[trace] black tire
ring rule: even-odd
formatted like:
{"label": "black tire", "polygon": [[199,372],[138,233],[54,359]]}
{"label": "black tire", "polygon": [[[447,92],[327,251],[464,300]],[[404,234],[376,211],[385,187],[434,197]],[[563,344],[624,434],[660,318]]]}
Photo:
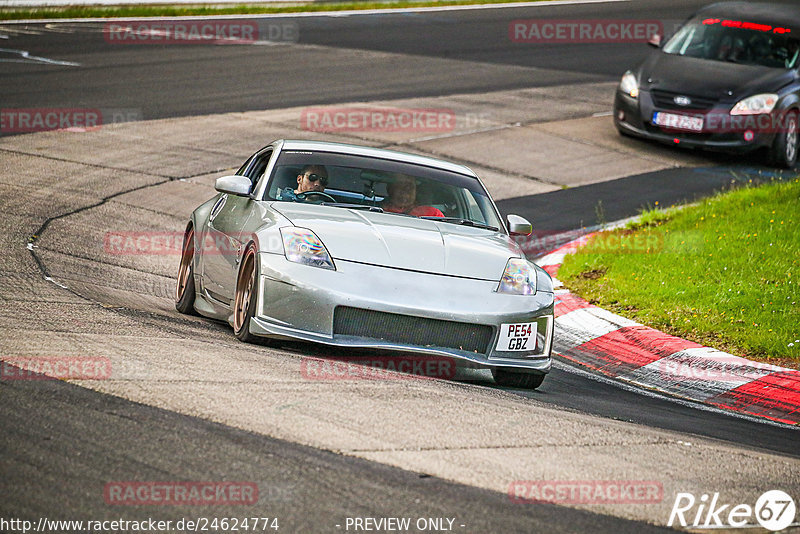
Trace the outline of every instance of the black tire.
{"label": "black tire", "polygon": [[493,368],[492,371],[493,378],[498,385],[508,387],[530,389],[536,389],[544,382],[545,374],[518,372],[510,371],[506,369],[498,368]]}
{"label": "black tire", "polygon": [[240,341],[248,343],[262,343],[260,338],[250,333],[249,328],[250,320],[253,316],[257,301],[258,287],[258,265],[255,245],[251,242],[246,248],[242,258],[236,284],[233,313],[234,321],[233,326],[235,335]]}
{"label": "black tire", "polygon": [[191,225],[186,230],[184,236],[181,255],[181,260],[176,287],[176,297],[175,304],[177,311],[184,314],[198,316],[198,312],[195,310],[194,305],[196,294],[193,272],[194,258],[194,231]]}
{"label": "black tire", "polygon": [[780,168],[793,168],[797,162],[798,154],[798,115],[797,110],[789,110],[783,115],[783,120],[779,121],[780,127],[768,155],[768,161],[770,165]]}

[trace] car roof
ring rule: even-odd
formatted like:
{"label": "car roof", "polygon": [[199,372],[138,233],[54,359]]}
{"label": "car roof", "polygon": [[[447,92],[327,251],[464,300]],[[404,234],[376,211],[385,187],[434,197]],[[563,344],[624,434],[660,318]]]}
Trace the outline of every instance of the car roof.
{"label": "car roof", "polygon": [[715,3],[700,9],[696,15],[741,19],[747,22],[752,22],[790,28],[800,33],[800,9],[797,4],[779,3],[754,3],[741,1]]}
{"label": "car roof", "polygon": [[316,141],[287,139],[282,141],[281,150],[310,150],[363,156],[398,161],[446,170],[477,178],[476,174],[468,167],[454,163],[429,157],[396,151],[350,144]]}

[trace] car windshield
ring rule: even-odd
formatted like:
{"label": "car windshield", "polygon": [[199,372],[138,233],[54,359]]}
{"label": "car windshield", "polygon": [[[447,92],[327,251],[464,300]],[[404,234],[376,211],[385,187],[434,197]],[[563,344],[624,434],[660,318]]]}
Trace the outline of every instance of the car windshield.
{"label": "car windshield", "polygon": [[787,69],[793,68],[797,65],[800,48],[790,29],[763,24],[759,24],[721,18],[700,17],[692,20],[683,26],[666,44],[663,49],[665,53],[712,60]]}
{"label": "car windshield", "polygon": [[[266,198],[275,201],[317,203],[352,209],[379,211],[405,216],[436,219],[450,223],[499,230],[503,227],[495,208],[479,180],[473,177],[436,168],[377,158],[318,151],[301,151],[285,150],[279,155],[267,185]],[[314,179],[304,184],[298,183],[298,176],[306,180]],[[303,191],[303,185],[317,189]]]}

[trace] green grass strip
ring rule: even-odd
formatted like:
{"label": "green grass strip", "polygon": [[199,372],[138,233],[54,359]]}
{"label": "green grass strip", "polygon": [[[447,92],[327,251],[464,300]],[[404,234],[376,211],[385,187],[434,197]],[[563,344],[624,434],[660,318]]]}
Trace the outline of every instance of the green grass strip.
{"label": "green grass strip", "polygon": [[577,254],[566,258],[557,276],[573,292],[595,304],[660,330],[741,356],[797,367],[800,358],[800,180],[746,187],[714,196],[695,206],[664,211],[654,210],[647,212],[639,226],[601,234]]}
{"label": "green grass strip", "polygon": [[[246,4],[227,6],[178,6],[160,5],[138,6],[73,6],[33,8],[0,8],[0,20],[24,20],[82,18],[123,18],[201,16],[210,16],[248,14],[264,14],[337,11],[354,10],[411,8],[465,5],[494,4],[509,3],[509,0],[464,0],[402,1],[380,2],[371,1],[331,2],[313,2],[297,4],[269,5],[250,5]],[[528,0],[533,3],[545,0]]]}

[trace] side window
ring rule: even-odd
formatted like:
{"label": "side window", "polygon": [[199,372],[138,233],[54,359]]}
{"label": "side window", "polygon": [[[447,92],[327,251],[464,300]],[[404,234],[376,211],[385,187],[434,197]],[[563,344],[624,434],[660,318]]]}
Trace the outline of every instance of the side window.
{"label": "side window", "polygon": [[252,184],[254,185],[253,190],[255,190],[256,185],[263,176],[272,154],[272,150],[268,150],[261,153],[256,156],[256,160],[246,175],[250,178]]}
{"label": "side window", "polygon": [[253,159],[254,159],[255,155],[254,155],[250,157],[249,157],[243,165],[236,171],[235,175],[243,175]]}

